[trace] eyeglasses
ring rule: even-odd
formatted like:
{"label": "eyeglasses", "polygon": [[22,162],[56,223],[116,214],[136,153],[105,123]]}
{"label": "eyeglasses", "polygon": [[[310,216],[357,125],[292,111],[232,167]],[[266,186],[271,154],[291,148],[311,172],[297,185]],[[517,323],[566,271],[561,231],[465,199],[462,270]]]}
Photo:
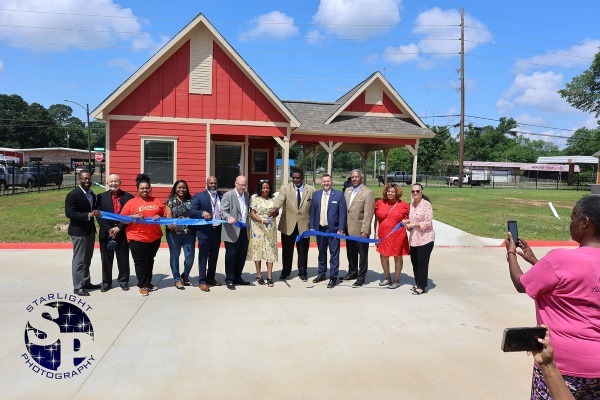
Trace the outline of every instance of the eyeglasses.
{"label": "eyeglasses", "polygon": [[259,182],[260,184],[265,183],[270,183],[270,180],[268,179],[263,179],[259,180]]}
{"label": "eyeglasses", "polygon": [[421,193],[421,190],[411,190],[412,195],[413,194],[416,194]]}

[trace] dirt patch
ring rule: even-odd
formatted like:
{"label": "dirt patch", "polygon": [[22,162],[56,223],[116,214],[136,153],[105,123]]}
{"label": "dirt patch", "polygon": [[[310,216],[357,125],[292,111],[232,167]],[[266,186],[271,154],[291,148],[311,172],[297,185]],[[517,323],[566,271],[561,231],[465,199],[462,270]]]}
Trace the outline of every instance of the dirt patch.
{"label": "dirt patch", "polygon": [[[509,200],[520,204],[524,204],[536,206],[548,206],[548,202],[532,200],[521,199],[515,198],[504,198],[505,200]],[[557,208],[571,209],[573,207],[571,206],[565,205],[561,205],[553,203],[554,207]]]}
{"label": "dirt patch", "polygon": [[68,224],[56,224],[55,227],[58,231],[67,231],[68,227]]}

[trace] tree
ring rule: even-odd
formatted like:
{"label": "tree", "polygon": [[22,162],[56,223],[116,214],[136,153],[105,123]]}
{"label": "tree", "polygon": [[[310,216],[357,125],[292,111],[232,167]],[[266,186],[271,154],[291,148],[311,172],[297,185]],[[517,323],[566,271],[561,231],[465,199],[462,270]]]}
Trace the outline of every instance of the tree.
{"label": "tree", "polygon": [[593,129],[579,128],[567,141],[567,146],[563,151],[563,155],[580,155],[589,156],[600,150],[600,128]]}
{"label": "tree", "polygon": [[566,84],[566,88],[557,91],[561,96],[574,107],[585,112],[594,112],[597,119],[600,115],[600,51],[595,56],[591,66],[581,74],[574,77],[571,82]]}

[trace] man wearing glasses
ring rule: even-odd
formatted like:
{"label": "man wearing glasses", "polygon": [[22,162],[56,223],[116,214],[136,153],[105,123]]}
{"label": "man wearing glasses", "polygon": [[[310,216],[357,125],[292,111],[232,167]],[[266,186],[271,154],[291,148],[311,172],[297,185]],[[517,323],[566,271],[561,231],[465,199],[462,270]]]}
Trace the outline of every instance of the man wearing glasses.
{"label": "man wearing glasses", "polygon": [[292,268],[294,245],[296,245],[298,256],[298,275],[302,281],[306,282],[308,278],[307,271],[308,253],[310,242],[310,238],[305,238],[296,243],[296,239],[298,235],[309,229],[310,212],[312,197],[315,190],[313,186],[304,184],[304,175],[302,169],[294,168],[291,175],[292,182],[281,187],[269,215],[272,217],[278,216],[278,210],[282,207],[282,212],[278,228],[281,233],[282,249],[282,270],[279,280],[284,280],[288,278],[291,273]]}
{"label": "man wearing glasses", "polygon": [[243,281],[242,274],[246,259],[248,247],[248,235],[247,228],[234,225],[237,221],[248,224],[249,220],[249,196],[246,190],[247,182],[245,176],[238,176],[235,181],[235,188],[225,193],[221,200],[221,218],[227,220],[228,224],[223,225],[221,234],[221,238],[225,243],[226,254],[225,255],[225,267],[227,288],[231,290],[236,290],[235,285],[250,285],[249,282]]}
{"label": "man wearing glasses", "polygon": [[[373,192],[363,184],[363,175],[360,170],[356,169],[351,172],[352,186],[346,189],[344,194],[347,205],[347,235],[367,238],[370,236],[374,210],[375,197]],[[346,246],[348,265],[348,271],[347,275],[339,280],[356,280],[352,286],[358,288],[364,285],[368,268],[368,255],[369,243],[358,242],[353,240],[346,240]]]}

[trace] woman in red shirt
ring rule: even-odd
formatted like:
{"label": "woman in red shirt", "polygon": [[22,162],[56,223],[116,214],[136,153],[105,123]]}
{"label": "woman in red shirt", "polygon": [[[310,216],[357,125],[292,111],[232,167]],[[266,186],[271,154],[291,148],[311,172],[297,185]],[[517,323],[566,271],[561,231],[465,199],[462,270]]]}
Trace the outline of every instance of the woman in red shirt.
{"label": "woman in red shirt", "polygon": [[[152,283],[154,259],[160,246],[162,235],[162,230],[160,225],[136,223],[135,222],[128,225],[126,229],[126,234],[129,246],[134,263],[136,275],[138,280],[139,293],[143,296],[148,296],[149,292],[158,289]],[[166,215],[165,205],[158,198],[152,197],[151,192],[150,178],[144,174],[140,174],[136,179],[137,193],[134,199],[127,201],[120,214],[129,216],[135,219],[151,218],[155,220]]]}

